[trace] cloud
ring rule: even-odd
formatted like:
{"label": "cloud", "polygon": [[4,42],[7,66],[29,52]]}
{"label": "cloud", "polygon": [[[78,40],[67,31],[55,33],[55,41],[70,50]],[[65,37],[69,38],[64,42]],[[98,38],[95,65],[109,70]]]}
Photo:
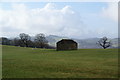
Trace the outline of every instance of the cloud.
{"label": "cloud", "polygon": [[55,2],[53,1],[58,2],[118,2],[120,0],[55,0],[57,1],[53,0],[0,0],[0,2],[46,2],[50,1],[48,2],[52,1]]}
{"label": "cloud", "polygon": [[116,2],[110,2],[112,3],[109,2],[107,7],[105,9],[105,6],[102,10],[102,15],[107,18],[111,19],[115,21],[118,21],[118,3]]}
{"label": "cloud", "polygon": [[38,8],[30,9],[24,4],[12,4],[12,9],[10,10],[6,10],[0,9],[0,28],[2,28],[3,37],[5,35],[12,36],[16,36],[16,34],[23,32],[31,34],[43,33],[48,34],[63,35],[71,37],[72,36],[76,37],[74,36],[82,35],[82,34],[78,34],[79,30],[82,30],[81,33],[83,32],[82,28],[84,25],[79,14],[73,10],[71,6],[66,6],[61,9],[57,9],[56,5],[52,3],[48,3],[42,8]]}
{"label": "cloud", "polygon": [[[50,3],[46,4],[43,8],[30,8],[24,4],[20,3],[12,4],[11,3],[10,9],[8,9],[0,8],[0,27],[2,30],[2,35],[0,35],[1,36],[14,37],[19,35],[19,33],[23,33],[23,32],[31,35],[32,36],[36,35],[34,34],[43,33],[49,35],[54,35],[65,36],[75,38],[83,38],[98,37],[105,36],[114,37],[117,33],[116,34],[117,29],[115,23],[111,21],[111,22],[108,19],[112,19],[113,20],[115,21],[117,17],[116,18],[116,9],[112,7],[114,6],[111,4],[109,4],[109,6],[103,9],[101,14],[106,18],[109,18],[107,19],[100,18],[102,17],[100,16],[90,15],[90,13],[85,14],[82,18],[81,16],[80,13],[76,11],[72,8],[72,6],[67,5],[60,9],[58,9],[56,4],[52,3]],[[83,17],[87,17],[85,18],[83,20]],[[114,9],[115,11],[111,11]],[[106,23],[104,22],[107,21]],[[110,22],[111,24],[108,23]],[[115,12],[115,14],[113,13]],[[98,13],[99,15],[99,12]],[[96,26],[98,27],[95,27]],[[101,26],[103,27],[100,27]]]}

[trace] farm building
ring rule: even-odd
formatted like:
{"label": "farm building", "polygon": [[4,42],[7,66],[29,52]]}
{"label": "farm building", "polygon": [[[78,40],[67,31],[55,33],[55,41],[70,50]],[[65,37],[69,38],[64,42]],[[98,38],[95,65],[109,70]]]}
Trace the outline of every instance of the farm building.
{"label": "farm building", "polygon": [[73,41],[75,40],[67,39],[62,39],[62,40],[57,42],[57,51],[62,50],[77,50],[77,42]]}

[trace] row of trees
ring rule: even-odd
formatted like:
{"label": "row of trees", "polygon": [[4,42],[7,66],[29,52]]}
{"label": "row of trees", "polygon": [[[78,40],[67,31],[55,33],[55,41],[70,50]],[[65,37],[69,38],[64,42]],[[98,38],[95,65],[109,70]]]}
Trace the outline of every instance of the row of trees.
{"label": "row of trees", "polygon": [[[19,38],[17,38],[11,39],[11,40],[4,37],[0,38],[0,42],[2,42],[0,44],[5,45],[10,45],[15,46],[26,47],[41,48],[55,48],[53,47],[49,45],[48,46],[48,41],[46,39],[45,35],[41,33],[36,35],[35,36],[33,40],[31,38],[28,34],[22,33],[20,35],[19,33]],[[112,45],[110,41],[109,41],[107,37],[104,37],[100,39],[97,43],[98,44],[105,49],[111,46]]]}
{"label": "row of trees", "polygon": [[2,37],[1,40],[2,43],[0,44],[5,45],[10,45],[23,47],[27,47],[40,48],[55,48],[53,47],[48,45],[48,41],[46,39],[45,35],[41,33],[36,35],[35,36],[33,40],[31,38],[28,34],[22,33],[20,35],[19,33],[19,38],[15,38],[10,40],[6,38]]}

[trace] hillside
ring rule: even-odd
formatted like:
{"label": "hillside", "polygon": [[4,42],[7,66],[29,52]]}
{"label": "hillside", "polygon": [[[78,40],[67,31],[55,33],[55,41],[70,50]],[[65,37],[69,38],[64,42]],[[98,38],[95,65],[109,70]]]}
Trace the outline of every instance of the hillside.
{"label": "hillside", "polygon": [[[90,49],[89,48],[93,49],[98,48],[103,48],[98,44],[96,43],[101,39],[99,38],[94,38],[82,39],[78,39],[66,37],[59,36],[53,35],[48,35],[50,36],[46,36],[47,41],[48,39],[48,44],[53,47],[56,47],[56,43],[61,40],[64,39],[72,39],[78,43],[78,48],[81,49],[88,49],[86,48]],[[119,45],[120,45],[120,39],[120,38],[114,38],[112,39],[108,39],[110,40],[112,44],[111,47],[108,48],[116,48],[120,47]],[[31,36],[31,40],[34,41],[35,37],[33,36]],[[10,40],[13,40],[15,38],[10,38]],[[1,37],[0,39],[1,40]],[[1,41],[1,42],[2,42],[3,41]],[[118,43],[119,43],[119,44],[118,44]]]}
{"label": "hillside", "polygon": [[48,35],[50,36],[46,36],[46,38],[51,46],[52,46],[56,47],[56,43],[62,39],[67,39],[69,37],[62,37],[54,35]]}
{"label": "hillside", "polygon": [[[79,49],[84,48],[102,48],[97,44],[96,44],[100,39],[101,38],[96,38],[82,39],[77,39],[71,38],[74,40],[78,43],[78,48],[81,48]],[[53,35],[48,36],[46,37],[49,42],[50,45],[56,47],[56,44],[59,40],[64,39],[68,39],[68,37],[64,37]],[[115,39],[110,39],[112,44],[111,48],[117,48],[118,46],[118,38],[113,38]]]}

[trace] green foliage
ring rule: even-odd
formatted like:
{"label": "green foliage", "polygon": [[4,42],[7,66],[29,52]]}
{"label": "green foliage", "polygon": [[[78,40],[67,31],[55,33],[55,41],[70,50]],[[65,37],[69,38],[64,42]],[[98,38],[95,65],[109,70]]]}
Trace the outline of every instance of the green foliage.
{"label": "green foliage", "polygon": [[57,51],[53,49],[36,49],[20,47],[4,46],[3,47],[3,58],[3,78],[117,78],[118,76],[118,50],[116,49],[82,49],[70,51]]}

